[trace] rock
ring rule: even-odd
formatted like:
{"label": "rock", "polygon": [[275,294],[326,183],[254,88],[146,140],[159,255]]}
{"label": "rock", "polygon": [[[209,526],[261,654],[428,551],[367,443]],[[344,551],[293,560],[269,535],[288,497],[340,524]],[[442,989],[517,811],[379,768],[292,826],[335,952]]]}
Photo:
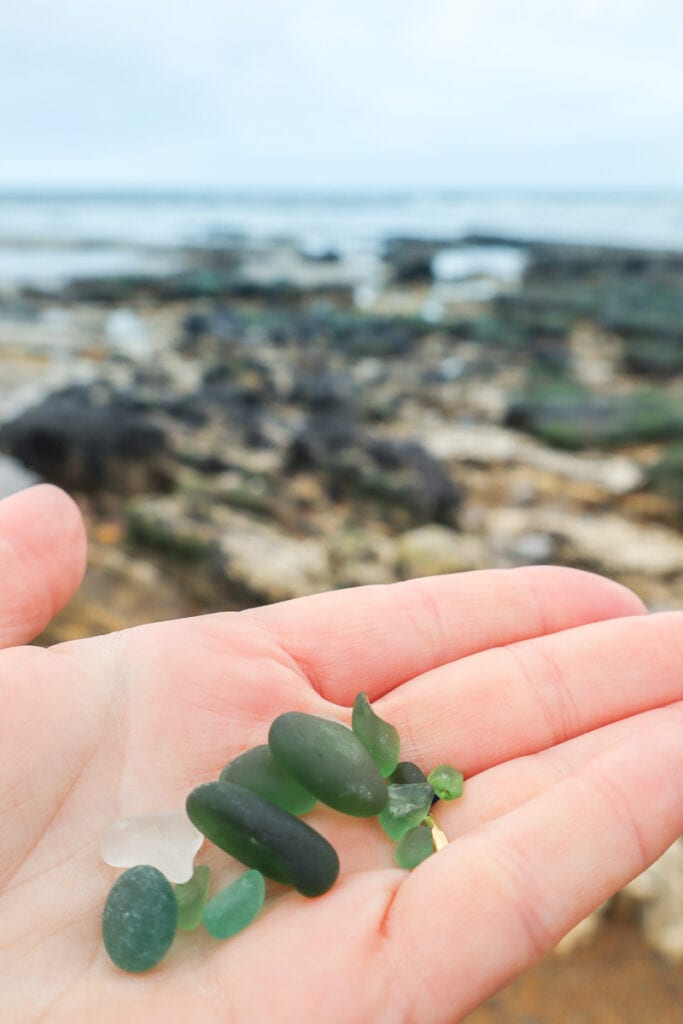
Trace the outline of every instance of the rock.
{"label": "rock", "polygon": [[223,532],[218,541],[223,575],[230,584],[236,584],[261,601],[274,602],[323,590],[327,587],[329,568],[324,543],[314,539],[301,539],[285,535],[274,527],[244,519],[240,521],[236,520]]}
{"label": "rock", "polygon": [[623,892],[626,897],[642,904],[642,925],[647,940],[651,946],[674,963],[683,963],[683,838],[679,838],[656,863],[626,886]]}
{"label": "rock", "polygon": [[485,542],[478,537],[471,535],[466,535],[436,524],[430,524],[402,533],[397,540],[397,554],[401,577],[406,578],[421,577],[484,568],[489,564]]}
{"label": "rock", "polygon": [[484,515],[485,527],[495,546],[500,552],[511,551],[521,536],[530,532],[547,534],[553,537],[565,563],[579,565],[612,574],[637,573],[646,576],[668,576],[683,572],[683,538],[677,533],[663,527],[635,523],[613,514],[578,516],[569,511],[541,507],[533,509],[488,509]]}
{"label": "rock", "polygon": [[683,438],[683,403],[678,395],[665,392],[641,391],[625,394],[595,395],[571,386],[561,385],[537,389],[513,401],[509,407],[505,420],[507,425],[535,434],[547,443],[559,448],[578,449],[594,446],[608,447],[633,443]]}
{"label": "rock", "polygon": [[598,485],[610,494],[626,494],[638,488],[644,482],[645,474],[634,460],[619,455],[599,456],[576,455],[551,449],[515,431],[493,425],[470,424],[461,426],[447,425],[425,431],[422,436],[426,449],[440,461],[467,461],[486,466],[499,463],[521,464],[571,480]]}
{"label": "rock", "polygon": [[162,457],[170,450],[167,435],[130,397],[115,392],[106,385],[75,385],[49,395],[41,402],[0,427],[0,447],[46,480],[84,492],[96,491],[105,488],[124,491],[155,490],[166,486],[167,476]]}

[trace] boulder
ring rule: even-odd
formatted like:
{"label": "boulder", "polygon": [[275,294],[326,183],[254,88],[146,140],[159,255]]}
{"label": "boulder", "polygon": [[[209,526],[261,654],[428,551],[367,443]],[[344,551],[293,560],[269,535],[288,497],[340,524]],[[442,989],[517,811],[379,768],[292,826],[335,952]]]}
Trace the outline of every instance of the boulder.
{"label": "boulder", "polygon": [[485,568],[490,564],[485,543],[478,536],[462,534],[437,524],[428,524],[403,533],[397,539],[397,559],[401,578],[411,578]]}
{"label": "boulder", "polygon": [[106,488],[130,492],[163,488],[168,482],[162,457],[170,450],[166,433],[132,397],[114,392],[108,385],[96,384],[90,385],[72,385],[49,395],[42,401],[0,427],[0,447],[28,468],[47,480],[79,491],[90,492]]}

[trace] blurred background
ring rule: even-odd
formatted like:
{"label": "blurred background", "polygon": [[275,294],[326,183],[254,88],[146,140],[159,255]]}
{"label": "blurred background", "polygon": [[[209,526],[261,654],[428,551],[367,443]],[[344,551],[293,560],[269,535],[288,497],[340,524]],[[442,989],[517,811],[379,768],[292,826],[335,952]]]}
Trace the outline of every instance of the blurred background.
{"label": "blurred background", "polygon": [[[325,589],[488,567],[552,562],[600,571],[634,588],[652,609],[683,608],[683,8],[669,0],[576,0],[564,11],[538,0],[279,2],[122,0],[105,8],[78,0],[26,0],[3,13],[0,64],[0,495],[45,478],[67,488],[82,506],[91,537],[90,568],[82,590],[41,639],[46,644],[155,619],[274,601]],[[683,992],[683,847],[681,843],[556,954],[471,1015],[470,1024],[632,1024],[680,1022]]]}

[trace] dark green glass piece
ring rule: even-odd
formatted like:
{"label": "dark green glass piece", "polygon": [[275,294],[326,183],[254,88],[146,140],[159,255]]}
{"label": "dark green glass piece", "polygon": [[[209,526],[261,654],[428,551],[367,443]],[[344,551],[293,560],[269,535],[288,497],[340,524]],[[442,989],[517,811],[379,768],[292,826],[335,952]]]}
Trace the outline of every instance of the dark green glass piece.
{"label": "dark green glass piece", "polygon": [[203,917],[204,924],[211,935],[218,939],[228,939],[249,925],[262,909],[265,897],[265,883],[263,875],[255,870],[250,870],[218,893],[206,906]]}
{"label": "dark green glass piece", "polygon": [[451,800],[459,798],[462,795],[464,786],[464,780],[462,772],[446,764],[437,767],[430,772],[428,776],[428,781],[433,788],[437,796],[444,800]]}
{"label": "dark green glass piece", "polygon": [[208,899],[210,876],[210,869],[205,864],[195,867],[192,878],[188,882],[175,885],[175,894],[178,907],[178,928],[184,930],[192,930],[198,926],[202,919],[203,912]]}
{"label": "dark green glass piece", "polygon": [[355,700],[352,713],[352,729],[370,754],[383,777],[390,776],[397,766],[400,747],[400,740],[398,732],[394,726],[380,718],[371,707],[366,693],[360,692]]}
{"label": "dark green glass piece", "polygon": [[379,821],[388,836],[397,842],[410,829],[420,824],[429,812],[434,792],[431,785],[420,783],[398,785],[390,784],[388,788],[388,798],[386,806],[379,815]]}
{"label": "dark green glass piece", "polygon": [[281,715],[272,723],[269,734],[269,745],[275,759],[303,786],[325,804],[343,813],[359,817],[368,817],[378,814],[388,800],[386,784],[372,758],[355,733],[339,723],[298,712],[289,712]]}
{"label": "dark green glass piece", "polygon": [[398,763],[395,769],[388,779],[388,783],[395,784],[427,783],[427,778],[419,767],[412,762],[404,761]]}
{"label": "dark green glass piece", "polygon": [[434,847],[431,830],[428,826],[422,824],[408,830],[399,841],[395,853],[395,859],[398,866],[410,870],[414,868],[434,852]]}
{"label": "dark green glass piece", "polygon": [[221,773],[220,780],[243,786],[255,792],[293,814],[302,815],[311,810],[317,802],[316,798],[300,785],[280,764],[276,763],[268,745],[264,744],[246,751],[228,764]]}
{"label": "dark green glass piece", "polygon": [[175,895],[171,885],[160,871],[151,866],[144,865],[131,868],[119,877],[108,894],[103,913],[102,928],[104,944],[109,956],[117,966],[128,972],[138,973],[148,970],[160,962],[171,946],[176,932],[178,911]]}
{"label": "dark green glass piece", "polygon": [[340,865],[336,852],[326,839],[300,819],[246,788],[231,783],[218,781],[201,785],[191,792],[186,803],[187,814],[196,827],[212,842],[246,866],[258,870],[268,877],[290,885],[306,896],[316,896],[328,890],[337,878]]}

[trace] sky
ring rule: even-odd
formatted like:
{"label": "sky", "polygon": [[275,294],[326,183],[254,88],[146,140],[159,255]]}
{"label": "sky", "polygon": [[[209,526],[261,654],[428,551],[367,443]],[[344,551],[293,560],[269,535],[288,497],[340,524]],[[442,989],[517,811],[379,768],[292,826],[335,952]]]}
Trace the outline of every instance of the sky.
{"label": "sky", "polygon": [[100,0],[25,0],[3,6],[0,24],[0,188],[100,187],[385,189],[390,188],[640,190],[683,187],[683,9],[680,0],[572,0],[560,6],[548,0],[256,0]]}

